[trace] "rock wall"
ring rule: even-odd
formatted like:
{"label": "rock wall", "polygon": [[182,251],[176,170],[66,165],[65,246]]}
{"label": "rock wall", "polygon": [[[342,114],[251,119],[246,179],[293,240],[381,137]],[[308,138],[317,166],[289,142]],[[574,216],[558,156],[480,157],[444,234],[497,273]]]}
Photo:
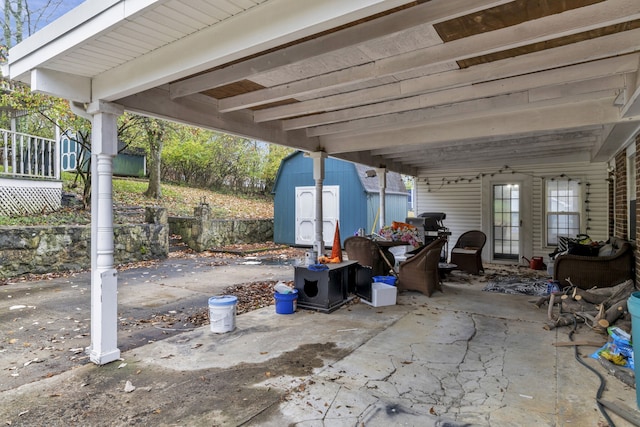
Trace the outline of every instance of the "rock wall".
{"label": "rock wall", "polygon": [[182,236],[182,241],[192,249],[198,252],[231,244],[268,242],[273,240],[273,219],[241,220],[243,219],[223,220],[210,218],[210,208],[208,204],[203,203],[194,208],[194,217],[172,217],[168,219],[172,235],[176,234]]}
{"label": "rock wall", "polygon": [[[90,256],[91,226],[66,226],[44,227],[40,226],[18,227],[2,227],[0,233],[0,278],[7,278],[29,273],[41,274],[51,272],[72,271],[90,268],[91,262]],[[146,224],[114,225],[114,261],[116,265],[126,263],[167,257],[169,250],[169,229],[166,208],[146,208]]]}
{"label": "rock wall", "polygon": [[[273,240],[273,220],[219,220],[210,218],[210,207],[206,204],[202,204],[194,209],[195,217],[168,217],[165,208],[147,208],[145,212],[146,224],[114,225],[114,261],[116,265],[139,261],[166,258],[169,252],[169,234],[178,234],[189,247],[198,252],[226,245],[240,243],[259,243]],[[40,274],[55,272],[84,270],[90,268],[91,262],[90,256],[91,226],[58,226],[0,227],[0,279],[5,279],[29,273]]]}

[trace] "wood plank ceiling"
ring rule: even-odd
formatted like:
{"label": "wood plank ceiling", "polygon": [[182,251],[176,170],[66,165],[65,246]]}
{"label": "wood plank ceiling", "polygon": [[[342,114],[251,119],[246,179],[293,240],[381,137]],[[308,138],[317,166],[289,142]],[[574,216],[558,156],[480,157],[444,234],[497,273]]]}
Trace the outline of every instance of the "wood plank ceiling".
{"label": "wood plank ceiling", "polygon": [[[434,169],[576,161],[607,161],[638,129],[640,114],[638,66],[640,61],[640,0],[454,0],[359,2],[269,0],[157,0],[100,29],[101,18],[114,10],[102,10],[75,29],[84,38],[74,44],[49,45],[32,42],[33,51],[12,50],[15,74],[25,77],[33,69],[90,79],[92,97],[122,104],[129,110],[239,134],[308,151],[324,150],[331,156],[415,175]],[[60,41],[72,30],[53,26]],[[308,20],[296,28],[294,18]],[[99,6],[98,2],[86,2],[86,8]]]}
{"label": "wood plank ceiling", "polygon": [[[286,131],[303,130],[309,137],[318,137],[318,147],[335,156],[418,173],[425,170],[495,164],[559,161],[606,160],[599,152],[618,117],[620,97],[636,91],[640,23],[638,5],[631,1],[575,0],[515,0],[465,14],[460,2],[418,2],[317,35],[198,74],[198,84],[192,86],[190,77],[170,85],[174,98],[196,91],[216,100],[222,113],[250,109],[255,123],[276,122]],[[355,43],[337,43],[337,49],[318,49],[318,44],[333,43],[336,37],[352,38],[359,31],[372,37]],[[300,53],[303,48],[322,52],[309,57]],[[273,59],[288,56],[282,65]],[[278,66],[263,66],[274,61]]]}

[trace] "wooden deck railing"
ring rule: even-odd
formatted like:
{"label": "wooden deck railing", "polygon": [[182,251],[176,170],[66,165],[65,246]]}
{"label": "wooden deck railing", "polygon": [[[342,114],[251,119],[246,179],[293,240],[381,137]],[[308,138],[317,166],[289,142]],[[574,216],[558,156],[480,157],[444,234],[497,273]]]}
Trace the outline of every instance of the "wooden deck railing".
{"label": "wooden deck railing", "polygon": [[0,158],[1,162],[0,177],[30,178],[39,179],[57,180],[60,179],[60,163],[59,144],[53,139],[49,139],[27,134],[12,131],[4,129],[0,129],[1,144],[0,149]]}

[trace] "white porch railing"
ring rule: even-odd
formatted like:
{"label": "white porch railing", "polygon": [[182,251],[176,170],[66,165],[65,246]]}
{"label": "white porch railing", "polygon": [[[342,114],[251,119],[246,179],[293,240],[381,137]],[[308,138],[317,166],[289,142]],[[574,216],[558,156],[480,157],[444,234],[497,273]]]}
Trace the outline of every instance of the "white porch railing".
{"label": "white porch railing", "polygon": [[9,177],[29,179],[35,179],[60,180],[60,163],[59,144],[56,140],[39,137],[32,135],[16,132],[4,129],[0,129],[0,135],[2,142],[0,149],[0,154],[2,169],[0,172],[0,177]]}

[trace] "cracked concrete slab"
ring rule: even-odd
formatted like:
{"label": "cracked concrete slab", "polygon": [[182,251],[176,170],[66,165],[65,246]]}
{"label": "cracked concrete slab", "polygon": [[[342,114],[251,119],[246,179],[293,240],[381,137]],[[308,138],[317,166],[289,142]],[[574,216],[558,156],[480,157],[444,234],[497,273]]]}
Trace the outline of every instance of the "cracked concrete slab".
{"label": "cracked concrete slab", "polygon": [[[594,404],[598,379],[575,361],[572,348],[552,346],[557,341],[567,341],[567,330],[544,331],[545,311],[534,308],[530,297],[484,293],[478,283],[452,280],[444,282],[444,293],[437,292],[430,298],[416,292],[399,293],[396,306],[374,307],[360,303],[347,304],[330,314],[300,309],[292,315],[278,315],[272,306],[237,316],[235,331],[216,335],[206,326],[123,352],[122,361],[99,367],[89,364],[0,392],[0,419],[13,425],[41,425],[44,419],[51,425],[263,426],[423,426],[601,426],[605,422]],[[635,391],[607,374],[605,397],[635,410]],[[167,281],[187,300],[196,300],[213,288],[200,287],[215,280],[214,274],[191,281]],[[597,339],[595,332],[581,327],[575,339]],[[599,363],[587,357],[595,348],[580,348],[580,356],[597,369]],[[236,280],[244,281],[258,270],[237,275]],[[628,426],[627,422],[613,415],[617,426]],[[128,304],[141,296],[127,295]],[[127,381],[136,388],[125,392]]]}

